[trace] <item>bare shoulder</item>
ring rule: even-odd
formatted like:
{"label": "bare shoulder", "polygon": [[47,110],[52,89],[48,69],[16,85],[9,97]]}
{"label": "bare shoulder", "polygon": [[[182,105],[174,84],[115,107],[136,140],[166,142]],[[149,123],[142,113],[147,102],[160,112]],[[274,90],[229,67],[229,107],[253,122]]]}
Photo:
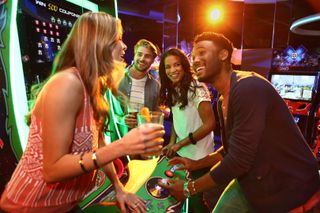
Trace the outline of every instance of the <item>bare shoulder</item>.
{"label": "bare shoulder", "polygon": [[56,89],[62,90],[66,89],[74,91],[82,91],[82,85],[81,81],[77,75],[73,70],[74,69],[70,68],[65,70],[64,70],[57,73],[49,80],[47,84],[48,88],[54,87]]}
{"label": "bare shoulder", "polygon": [[65,106],[67,106],[70,110],[75,111],[79,109],[82,104],[84,95],[83,92],[83,87],[81,81],[75,72],[72,72],[72,68],[57,72],[46,84],[43,88],[40,95],[41,103],[42,107],[48,107],[54,106],[58,108]]}

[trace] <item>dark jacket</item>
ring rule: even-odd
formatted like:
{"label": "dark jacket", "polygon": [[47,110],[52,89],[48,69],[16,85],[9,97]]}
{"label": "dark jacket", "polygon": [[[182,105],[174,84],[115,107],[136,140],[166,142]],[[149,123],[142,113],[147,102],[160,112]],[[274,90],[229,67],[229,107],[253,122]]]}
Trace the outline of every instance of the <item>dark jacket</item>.
{"label": "dark jacket", "polygon": [[[223,144],[225,156],[218,167],[210,173],[215,182],[222,184],[237,178],[242,188],[247,199],[255,211],[260,212],[286,212],[304,203],[317,191],[320,186],[318,168],[318,164],[299,129],[295,122],[284,101],[270,83],[262,77],[252,72],[245,72],[237,71],[232,73],[229,97],[228,112],[226,124],[220,119],[223,132]],[[219,111],[221,115],[221,107]]]}

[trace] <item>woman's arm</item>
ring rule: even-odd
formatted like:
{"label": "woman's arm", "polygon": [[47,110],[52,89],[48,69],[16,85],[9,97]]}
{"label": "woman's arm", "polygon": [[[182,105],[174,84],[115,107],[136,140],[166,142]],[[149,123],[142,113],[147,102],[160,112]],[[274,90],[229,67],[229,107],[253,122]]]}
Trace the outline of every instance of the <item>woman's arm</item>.
{"label": "woman's arm", "polygon": [[[54,76],[44,87],[40,95],[40,100],[36,102],[35,112],[41,121],[43,145],[43,171],[44,177],[47,182],[55,182],[71,178],[79,175],[83,173],[79,165],[79,155],[68,154],[73,139],[77,114],[78,114],[82,106],[84,97],[82,84],[76,75],[71,72],[61,71]],[[86,161],[87,156],[84,156],[84,160]]]}
{"label": "woman's arm", "polygon": [[[115,189],[116,197],[116,199],[122,212],[126,212],[126,207],[130,208],[131,210],[135,210],[139,209],[140,212],[146,212],[147,208],[144,201],[140,198],[134,194],[125,191],[125,189],[123,185],[120,181],[116,173],[116,171],[113,162],[111,162],[104,166],[104,171],[113,185]],[[104,137],[100,137],[99,143],[99,147],[103,147],[107,145],[106,144],[103,138]]]}
{"label": "woman's arm", "polygon": [[[216,125],[215,120],[215,118],[211,104],[209,101],[204,101],[200,103],[198,108],[198,112],[203,124],[195,131],[191,134],[193,134],[193,138],[195,141],[199,141],[200,140],[210,133],[214,129]],[[181,149],[184,146],[186,146],[192,143],[189,137],[187,137],[184,139],[175,145],[179,147],[178,148],[177,150]]]}
{"label": "woman's arm", "polygon": [[174,124],[172,123],[171,133],[170,140],[169,144],[174,145],[176,142],[176,133],[174,128]]}
{"label": "woman's arm", "polygon": [[173,148],[172,147],[176,144],[176,133],[174,129],[174,124],[172,123],[171,135],[169,144],[163,148],[162,153],[169,157],[173,157],[175,155],[175,151],[171,149]]}
{"label": "woman's arm", "polygon": [[[111,181],[114,186],[116,191],[122,190],[123,188],[123,186],[118,177],[116,173],[116,171],[113,162],[111,162],[104,166],[104,170],[110,181]],[[104,140],[102,134],[99,139],[99,148],[105,147],[106,145],[106,144]]]}
{"label": "woman's arm", "polygon": [[[117,176],[115,168],[113,162],[111,162],[104,166],[104,170],[107,175],[109,179],[115,187],[116,191],[120,189],[122,190],[122,184]],[[106,145],[105,141],[104,140],[102,135],[100,135],[99,140],[99,148],[105,147]]]}
{"label": "woman's arm", "polygon": [[[83,88],[81,83],[77,76],[70,72],[63,71],[52,78],[43,89],[37,102],[34,110],[37,118],[41,120],[43,147],[43,173],[44,177],[47,182],[56,182],[66,180],[80,175],[84,173],[79,164],[80,154],[70,154],[70,147],[74,136],[75,126],[77,115],[83,104]],[[132,130],[123,138],[109,145],[96,150],[97,161],[99,166],[103,166],[115,159],[126,154],[138,154],[159,151],[156,145],[161,145],[164,141],[159,139],[151,143],[150,140],[162,137],[164,133],[162,125],[148,124]],[[92,153],[85,153],[83,156],[83,164],[87,171],[91,171],[96,169],[92,159]]]}

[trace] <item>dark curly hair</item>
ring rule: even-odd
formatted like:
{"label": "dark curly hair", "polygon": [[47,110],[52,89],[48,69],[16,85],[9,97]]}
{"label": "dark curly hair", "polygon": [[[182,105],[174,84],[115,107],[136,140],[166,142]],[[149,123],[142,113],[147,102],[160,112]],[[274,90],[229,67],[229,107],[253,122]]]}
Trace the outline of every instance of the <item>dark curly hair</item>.
{"label": "dark curly hair", "polygon": [[[195,79],[193,77],[193,73],[189,61],[187,57],[180,49],[176,48],[171,48],[162,54],[160,61],[159,68],[159,72],[161,84],[159,100],[159,105],[165,105],[171,107],[179,103],[181,104],[179,109],[183,109],[188,103],[188,90],[191,89],[195,96],[195,87],[191,87],[191,82],[195,82]],[[168,77],[166,73],[165,66],[165,59],[169,56],[175,56],[179,57],[182,67],[184,71],[184,75],[181,81],[175,89],[172,82]],[[178,89],[179,93],[175,90]]]}
{"label": "dark curly hair", "polygon": [[204,40],[211,41],[221,49],[225,49],[227,50],[229,54],[227,60],[229,62],[231,62],[231,58],[233,51],[234,47],[232,42],[222,34],[211,32],[203,32],[195,37],[194,41],[194,45],[199,42]]}

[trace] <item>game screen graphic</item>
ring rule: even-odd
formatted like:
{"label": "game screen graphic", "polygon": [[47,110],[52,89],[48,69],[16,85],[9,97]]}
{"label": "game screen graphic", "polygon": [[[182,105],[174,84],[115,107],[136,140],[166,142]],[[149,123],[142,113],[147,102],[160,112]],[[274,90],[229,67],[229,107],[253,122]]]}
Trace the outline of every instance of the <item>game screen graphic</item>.
{"label": "game screen graphic", "polygon": [[312,75],[305,75],[301,74],[301,75],[279,74],[272,74],[270,79],[271,83],[279,93],[282,98],[287,99],[299,101],[311,101],[317,77],[318,76]]}
{"label": "game screen graphic", "polygon": [[66,1],[36,0],[24,0],[19,1],[17,18],[17,22],[23,67],[28,98],[28,100],[31,86],[42,82],[50,75],[53,61],[56,54],[61,48],[63,43],[77,18],[84,12],[89,11],[82,7],[78,6]]}
{"label": "game screen graphic", "polygon": [[301,46],[295,48],[291,46],[289,46],[285,49],[274,49],[273,52],[272,58],[272,62],[271,66],[273,71],[289,71],[296,70],[315,71],[319,69],[320,65],[320,51],[319,49],[309,50],[302,45],[299,45]]}

